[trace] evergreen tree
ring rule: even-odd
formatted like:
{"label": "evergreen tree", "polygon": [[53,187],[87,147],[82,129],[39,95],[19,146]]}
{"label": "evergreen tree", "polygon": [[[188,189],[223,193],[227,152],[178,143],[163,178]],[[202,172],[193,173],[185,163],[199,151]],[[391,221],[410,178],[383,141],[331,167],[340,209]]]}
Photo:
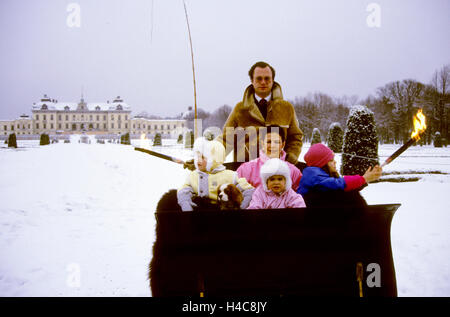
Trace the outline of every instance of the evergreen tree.
{"label": "evergreen tree", "polygon": [[320,130],[318,128],[314,128],[312,134],[311,146],[317,143],[321,143],[322,141]]}
{"label": "evergreen tree", "polygon": [[378,164],[378,138],[375,124],[374,113],[364,106],[357,105],[351,108],[347,123],[347,129],[344,135],[343,148],[343,153],[341,171],[342,175],[354,175],[356,174],[363,175],[369,167]]}
{"label": "evergreen tree", "polygon": [[128,132],[125,134],[120,136],[120,143],[125,145],[129,145],[131,144],[130,139],[130,135]]}
{"label": "evergreen tree", "polygon": [[49,135],[44,133],[45,134],[41,134],[40,139],[40,145],[48,145],[50,144],[50,140]]}
{"label": "evergreen tree", "polygon": [[194,134],[192,130],[190,130],[185,133],[185,148],[193,148],[194,140]]}
{"label": "evergreen tree", "polygon": [[8,147],[12,147],[17,148],[16,134],[14,133],[13,133],[9,135],[8,142]]}
{"label": "evergreen tree", "polygon": [[183,142],[183,137],[181,133],[178,137],[177,142],[178,144],[182,144]]}
{"label": "evergreen tree", "polygon": [[339,122],[335,122],[331,124],[329,128],[327,141],[328,145],[329,148],[336,153],[341,153],[342,151],[343,139],[344,132]]}
{"label": "evergreen tree", "polygon": [[436,132],[434,138],[434,147],[442,147],[442,140],[440,132]]}
{"label": "evergreen tree", "polygon": [[156,133],[154,137],[153,144],[153,146],[162,146],[161,135],[160,133]]}

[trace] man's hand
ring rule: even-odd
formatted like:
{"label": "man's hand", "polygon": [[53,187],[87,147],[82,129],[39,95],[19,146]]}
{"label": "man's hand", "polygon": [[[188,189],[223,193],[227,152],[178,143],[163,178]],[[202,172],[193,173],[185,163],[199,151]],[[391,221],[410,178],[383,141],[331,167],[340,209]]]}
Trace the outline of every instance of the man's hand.
{"label": "man's hand", "polygon": [[194,171],[196,168],[194,163],[194,159],[192,159],[187,161],[183,164],[183,168],[188,169],[192,171]]}
{"label": "man's hand", "polygon": [[379,179],[381,176],[382,172],[382,168],[378,165],[374,166],[376,167],[369,167],[363,176],[363,177],[366,181],[366,183],[369,183]]}

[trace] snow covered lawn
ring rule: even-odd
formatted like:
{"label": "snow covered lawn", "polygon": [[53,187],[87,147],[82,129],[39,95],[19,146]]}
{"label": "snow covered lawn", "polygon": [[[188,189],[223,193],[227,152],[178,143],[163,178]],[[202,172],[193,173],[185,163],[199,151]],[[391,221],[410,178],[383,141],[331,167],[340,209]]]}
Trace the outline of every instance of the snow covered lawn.
{"label": "snow covered lawn", "polygon": [[[179,165],[134,151],[133,147],[115,144],[95,144],[61,143],[38,147],[38,141],[18,141],[19,149],[7,149],[3,143],[0,149],[0,296],[151,296],[147,279],[147,267],[151,257],[151,249],[154,239],[154,213],[157,201],[167,189],[178,187],[187,172]],[[403,155],[385,168],[385,172],[420,173],[415,175],[421,178],[418,182],[396,183],[382,182],[368,186],[362,193],[370,204],[401,203],[392,223],[392,243],[399,296],[450,296],[450,204],[447,197],[450,180],[449,174],[421,174],[427,171],[450,173],[450,148],[417,147],[409,148]],[[167,145],[153,150],[186,159],[191,154],[171,140]],[[385,145],[379,148],[382,161],[399,146]],[[305,145],[302,154],[306,153],[309,145]]]}

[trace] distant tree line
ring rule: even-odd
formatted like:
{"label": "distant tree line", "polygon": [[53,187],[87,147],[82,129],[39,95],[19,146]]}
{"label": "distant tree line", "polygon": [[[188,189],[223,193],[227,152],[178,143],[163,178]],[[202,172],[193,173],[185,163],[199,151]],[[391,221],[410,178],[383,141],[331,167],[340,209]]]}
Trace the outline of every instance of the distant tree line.
{"label": "distant tree line", "polygon": [[380,142],[385,143],[403,143],[408,140],[413,129],[413,122],[412,118],[419,108],[423,108],[423,112],[426,117],[427,129],[422,138],[422,143],[431,144],[437,132],[448,141],[449,137],[450,105],[450,65],[446,65],[434,73],[431,81],[428,85],[415,80],[409,79],[389,83],[382,87],[378,88],[376,97],[370,96],[365,99],[363,103],[374,112]]}

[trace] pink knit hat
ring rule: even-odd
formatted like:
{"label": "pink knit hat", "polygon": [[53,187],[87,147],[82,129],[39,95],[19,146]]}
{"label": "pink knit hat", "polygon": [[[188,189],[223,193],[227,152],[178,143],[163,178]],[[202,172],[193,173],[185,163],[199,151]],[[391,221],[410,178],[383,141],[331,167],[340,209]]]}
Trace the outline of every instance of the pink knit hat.
{"label": "pink knit hat", "polygon": [[318,143],[310,147],[310,148],[304,157],[305,161],[308,166],[321,167],[325,166],[326,164],[334,158],[334,152],[326,146],[324,144]]}

